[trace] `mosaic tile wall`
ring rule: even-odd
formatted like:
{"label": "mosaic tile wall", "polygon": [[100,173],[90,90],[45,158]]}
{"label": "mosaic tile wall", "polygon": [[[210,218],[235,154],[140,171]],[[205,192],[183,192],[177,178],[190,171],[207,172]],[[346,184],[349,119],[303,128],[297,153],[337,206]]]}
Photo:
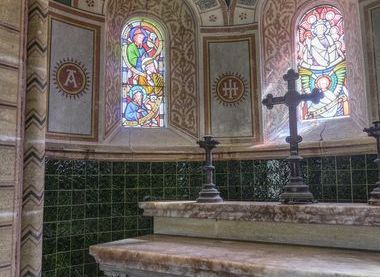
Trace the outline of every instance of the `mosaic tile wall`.
{"label": "mosaic tile wall", "polygon": [[[195,200],[201,187],[203,177],[200,162],[155,163],[108,162],[86,161],[62,161],[48,160],[46,166],[43,249],[43,276],[65,277],[102,276],[98,270],[94,260],[88,254],[88,247],[94,244],[152,233],[152,219],[142,217],[142,211],[138,209],[138,201],[153,200]],[[375,155],[316,158],[305,159],[303,165],[304,173],[314,195],[319,201],[330,202],[367,202],[368,192],[372,189],[377,177],[377,171],[374,163]],[[230,161],[216,162],[216,182],[225,200],[242,200],[277,201],[283,185],[287,182],[287,162],[276,160],[267,161]]]}

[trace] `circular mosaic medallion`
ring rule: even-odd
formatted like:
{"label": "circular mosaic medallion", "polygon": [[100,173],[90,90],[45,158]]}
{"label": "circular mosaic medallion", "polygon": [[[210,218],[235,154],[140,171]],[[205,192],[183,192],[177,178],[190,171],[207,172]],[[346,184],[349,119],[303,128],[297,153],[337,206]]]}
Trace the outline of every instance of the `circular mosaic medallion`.
{"label": "circular mosaic medallion", "polygon": [[72,60],[64,60],[57,63],[53,73],[54,78],[54,82],[56,89],[64,95],[68,97],[78,97],[87,92],[89,85],[89,77],[86,68],[79,62]]}
{"label": "circular mosaic medallion", "polygon": [[213,88],[213,92],[221,104],[226,105],[236,105],[244,101],[247,90],[247,84],[243,77],[240,74],[228,73],[217,78],[214,84]]}

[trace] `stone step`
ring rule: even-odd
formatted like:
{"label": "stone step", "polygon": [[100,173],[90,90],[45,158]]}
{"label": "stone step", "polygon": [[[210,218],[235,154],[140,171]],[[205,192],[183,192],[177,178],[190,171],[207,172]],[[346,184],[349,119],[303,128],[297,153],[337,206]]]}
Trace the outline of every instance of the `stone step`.
{"label": "stone step", "polygon": [[267,276],[274,277],[344,277],[380,277],[380,252],[334,249],[330,248],[310,247],[250,242],[244,242],[162,235],[151,235],[142,237],[97,245],[90,247],[90,254],[94,256],[100,267],[108,276],[153,277],[195,276],[200,277],[231,277],[236,276],[243,277],[247,276],[263,277]]}
{"label": "stone step", "polygon": [[306,205],[282,205],[278,203],[252,202],[228,202],[213,204],[202,204],[191,201],[177,202],[179,201],[143,202],[138,205],[144,210],[144,216],[154,216],[154,234],[160,234],[248,241],[317,246],[380,251],[380,207],[371,206],[364,204],[347,204],[325,203]]}

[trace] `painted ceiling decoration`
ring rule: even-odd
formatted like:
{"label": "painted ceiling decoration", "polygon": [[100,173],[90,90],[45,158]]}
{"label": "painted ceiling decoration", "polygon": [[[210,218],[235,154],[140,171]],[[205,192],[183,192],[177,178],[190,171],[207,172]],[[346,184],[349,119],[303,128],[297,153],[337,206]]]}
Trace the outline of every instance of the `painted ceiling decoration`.
{"label": "painted ceiling decoration", "polygon": [[[210,27],[234,25],[238,25],[251,24],[256,22],[256,8],[259,1],[257,0],[189,0],[188,2],[198,14],[201,22],[200,25],[203,27],[211,26]],[[105,15],[105,4],[106,0],[51,0],[77,9],[100,15]]]}

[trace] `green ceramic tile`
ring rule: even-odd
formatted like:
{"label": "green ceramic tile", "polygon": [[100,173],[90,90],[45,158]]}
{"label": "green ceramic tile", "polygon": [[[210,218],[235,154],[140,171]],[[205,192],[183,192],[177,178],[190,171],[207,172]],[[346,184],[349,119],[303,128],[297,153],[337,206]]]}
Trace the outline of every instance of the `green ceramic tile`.
{"label": "green ceramic tile", "polygon": [[51,191],[58,190],[59,188],[59,176],[57,175],[46,175],[45,178],[45,191]]}
{"label": "green ceramic tile", "polygon": [[377,157],[377,156],[373,154],[371,155],[366,155],[366,165],[367,169],[377,169],[377,165],[374,162],[374,161]]}
{"label": "green ceramic tile", "polygon": [[57,238],[62,237],[70,236],[71,232],[71,221],[61,221],[57,223]]}
{"label": "green ceramic tile", "polygon": [[58,221],[71,220],[71,206],[59,206],[57,209],[57,219]]}
{"label": "green ceramic tile", "polygon": [[362,203],[366,203],[368,200],[367,194],[368,196],[367,186],[365,185],[354,185],[352,186],[353,194],[353,202]]}
{"label": "green ceramic tile", "polygon": [[98,243],[98,237],[97,233],[91,233],[89,234],[85,234],[84,239],[85,237],[85,248],[89,248],[92,245],[94,245]]}
{"label": "green ceramic tile", "polygon": [[59,190],[71,190],[72,188],[72,179],[73,179],[71,175],[61,175],[63,176],[59,176]]}
{"label": "green ceramic tile", "polygon": [[54,270],[56,267],[56,255],[54,254],[52,255],[44,255],[42,256],[43,270],[47,271]]}
{"label": "green ceramic tile", "polygon": [[337,169],[340,170],[349,170],[351,167],[351,161],[350,156],[338,156],[337,158],[336,156],[336,161]]}
{"label": "green ceramic tile", "polygon": [[337,186],[335,185],[323,185],[322,190],[322,200],[326,202],[337,202]]}
{"label": "green ceramic tile", "polygon": [[125,197],[124,202],[137,202],[138,198],[138,190],[136,189],[126,189],[125,192]]}
{"label": "green ceramic tile", "polygon": [[98,233],[98,243],[104,243],[112,241],[112,233],[110,232],[104,232],[102,233]]}
{"label": "green ceramic tile", "polygon": [[140,162],[138,166],[139,170],[140,171],[138,171],[140,175],[143,174],[151,174],[151,163],[147,162],[142,162],[141,164]]}
{"label": "green ceramic tile", "polygon": [[338,185],[337,189],[338,201],[339,202],[352,202],[352,186],[350,185]]}
{"label": "green ceramic tile", "polygon": [[99,232],[108,232],[112,231],[112,222],[111,217],[107,217],[109,218],[100,218],[98,222],[98,228]]}
{"label": "green ceramic tile", "polygon": [[99,162],[97,161],[87,161],[86,166],[86,175],[98,175],[99,173]]}
{"label": "green ceramic tile", "polygon": [[110,217],[112,212],[112,204],[105,204],[103,203],[99,205],[99,217],[102,218],[106,217]]}
{"label": "green ceramic tile", "polygon": [[116,189],[112,190],[112,203],[119,203],[124,202],[124,189]]}
{"label": "green ceramic tile", "polygon": [[86,204],[85,207],[85,217],[88,218],[97,218],[98,216],[98,204]]}
{"label": "green ceramic tile", "polygon": [[375,184],[378,180],[378,171],[376,170],[368,170],[367,173],[367,183],[370,185]]}
{"label": "green ceramic tile", "polygon": [[160,174],[155,174],[157,175],[151,175],[151,184],[152,188],[163,188],[164,175]]}
{"label": "green ceramic tile", "polygon": [[71,247],[70,248],[71,238],[69,237],[61,237],[57,239],[57,252],[63,252],[70,251]]}
{"label": "green ceramic tile", "polygon": [[99,184],[99,176],[97,175],[89,175],[91,176],[86,176],[86,181],[85,188],[88,189],[98,189],[99,185],[98,182]]}
{"label": "green ceramic tile", "polygon": [[58,205],[70,206],[72,203],[72,191],[59,191],[58,194]]}
{"label": "green ceramic tile", "polygon": [[72,164],[72,174],[75,175],[85,175],[86,171],[86,161],[82,160],[74,160]]}
{"label": "green ceramic tile", "polygon": [[366,168],[366,159],[365,155],[358,155],[354,156],[351,156],[351,168],[357,170],[365,170]]}
{"label": "green ceramic tile", "polygon": [[96,189],[87,189],[85,192],[86,204],[95,204],[99,202],[99,191]]}
{"label": "green ceramic tile", "polygon": [[71,262],[71,253],[70,251],[68,252],[63,252],[57,253],[56,260],[56,267],[57,269],[62,268],[69,267]]}
{"label": "green ceramic tile", "polygon": [[149,175],[140,175],[139,177],[138,188],[143,189],[147,189],[151,187],[151,176]]}
{"label": "green ceramic tile", "polygon": [[46,238],[46,235],[44,235],[43,244],[43,253],[44,255],[51,254],[55,254],[57,251],[56,244],[56,240],[55,236],[52,238]]}
{"label": "green ceramic tile", "polygon": [[71,201],[73,205],[76,205],[85,204],[85,199],[86,193],[85,195],[85,190],[73,190],[72,193],[72,199]]}
{"label": "green ceramic tile", "polygon": [[126,177],[125,184],[125,188],[137,188],[138,186],[138,175],[127,175]]}
{"label": "green ceramic tile", "polygon": [[115,231],[117,232],[112,232],[112,241],[116,241],[124,239],[124,231]]}
{"label": "green ceramic tile", "polygon": [[338,171],[337,172],[337,184],[342,185],[351,185],[351,172],[348,170],[340,170]]}
{"label": "green ceramic tile", "polygon": [[337,177],[337,172],[335,171],[322,171],[322,184],[329,185],[335,185],[337,181],[336,179]]}
{"label": "green ceramic tile", "polygon": [[112,162],[107,162],[103,161],[99,163],[99,171],[100,175],[111,175],[112,173]]}
{"label": "green ceramic tile", "polygon": [[164,187],[176,187],[177,185],[176,179],[176,175],[164,175]]}
{"label": "green ceramic tile", "polygon": [[118,216],[123,216],[124,214],[125,207],[125,203],[123,202],[121,203],[113,203],[112,206],[111,216],[115,217]]}
{"label": "green ceramic tile", "polygon": [[151,173],[154,174],[163,174],[163,165],[165,165],[161,162],[155,162],[151,163]]}
{"label": "green ceramic tile", "polygon": [[112,190],[110,189],[102,189],[100,190],[99,191],[99,203],[111,203],[112,201]]}
{"label": "green ceramic tile", "polygon": [[163,166],[164,172],[164,174],[176,174],[176,172],[177,164],[174,162],[165,162]]}
{"label": "green ceramic tile", "polygon": [[125,173],[125,163],[123,162],[114,162],[112,165],[112,171],[113,175],[124,175]]}
{"label": "green ceramic tile", "polygon": [[73,204],[71,213],[72,215],[72,219],[84,219],[86,215],[86,209],[85,205],[74,205]]}
{"label": "green ceramic tile", "polygon": [[81,219],[79,220],[72,220],[71,225],[71,235],[80,235],[84,234],[85,226],[85,220]]}
{"label": "green ceramic tile", "polygon": [[86,186],[86,176],[78,175],[72,177],[72,186],[73,190],[81,190],[85,188]]}
{"label": "green ceramic tile", "polygon": [[352,173],[352,184],[358,185],[363,184],[367,184],[367,175],[365,170],[353,170]]}
{"label": "green ceramic tile", "polygon": [[112,217],[112,231],[120,231],[124,230],[124,217]]}
{"label": "green ceramic tile", "polygon": [[322,169],[322,159],[319,157],[315,157],[317,158],[308,158],[307,161],[308,170],[317,171],[318,171]]}
{"label": "green ceramic tile", "polygon": [[83,264],[80,265],[71,267],[70,270],[71,277],[83,277],[84,272],[84,268]]}
{"label": "green ceramic tile", "polygon": [[138,174],[139,172],[139,166],[138,168],[139,164],[136,162],[127,162],[125,165],[126,174]]}
{"label": "green ceramic tile", "polygon": [[57,235],[57,223],[55,222],[48,223],[44,222],[43,226],[43,230],[44,238],[49,239],[55,239]]}
{"label": "green ceramic tile", "polygon": [[98,219],[96,218],[92,219],[86,219],[84,222],[84,231],[86,234],[91,233],[97,233],[98,231]]}
{"label": "green ceramic tile", "polygon": [[111,189],[112,187],[112,176],[108,175],[103,175],[99,176],[99,178],[98,185],[99,189]]}
{"label": "green ceramic tile", "polygon": [[[71,250],[80,250],[85,248],[85,236],[84,234],[82,235],[76,235],[71,237]],[[84,233],[84,230],[83,231]]]}
{"label": "green ceramic tile", "polygon": [[230,173],[240,173],[241,168],[240,165],[240,161],[228,161],[229,174]]}
{"label": "green ceramic tile", "polygon": [[227,174],[228,172],[228,162],[226,161],[217,161],[214,163],[215,167],[215,172],[218,173],[223,173]]}
{"label": "green ceramic tile", "polygon": [[323,158],[322,159],[322,170],[336,170],[336,157],[325,157]]}

